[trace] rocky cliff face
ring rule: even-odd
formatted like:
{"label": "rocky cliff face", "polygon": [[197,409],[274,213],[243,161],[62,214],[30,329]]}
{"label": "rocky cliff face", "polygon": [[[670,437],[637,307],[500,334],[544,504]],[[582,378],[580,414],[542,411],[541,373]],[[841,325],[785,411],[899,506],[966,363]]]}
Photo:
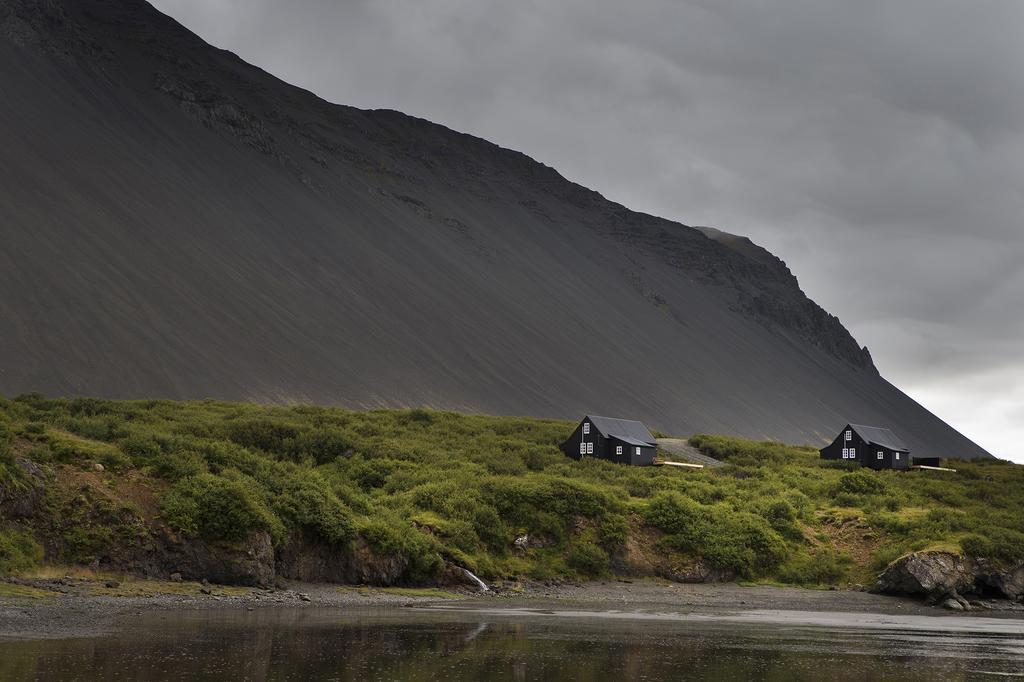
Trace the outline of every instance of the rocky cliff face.
{"label": "rocky cliff face", "polygon": [[33,391],[68,394],[309,400],[350,405],[425,406],[567,417],[597,411],[646,419],[654,428],[679,433],[707,430],[820,444],[846,421],[894,426],[921,454],[979,456],[986,454],[879,377],[870,358],[840,322],[808,298],[783,262],[744,238],[635,213],[520,153],[394,111],[366,111],[330,104],[207,44],[140,0],[0,0],[0,83],[10,103],[0,115],[0,221],[5,236],[0,248],[0,394]]}

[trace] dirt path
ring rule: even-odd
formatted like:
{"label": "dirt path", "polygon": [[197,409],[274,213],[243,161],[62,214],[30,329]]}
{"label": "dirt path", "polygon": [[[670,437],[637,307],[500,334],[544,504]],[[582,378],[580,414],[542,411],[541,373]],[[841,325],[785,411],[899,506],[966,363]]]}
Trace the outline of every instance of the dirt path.
{"label": "dirt path", "polygon": [[666,453],[676,459],[695,464],[701,464],[708,468],[725,466],[724,462],[705,455],[695,448],[689,445],[687,439],[667,438],[658,438],[657,443],[658,447]]}

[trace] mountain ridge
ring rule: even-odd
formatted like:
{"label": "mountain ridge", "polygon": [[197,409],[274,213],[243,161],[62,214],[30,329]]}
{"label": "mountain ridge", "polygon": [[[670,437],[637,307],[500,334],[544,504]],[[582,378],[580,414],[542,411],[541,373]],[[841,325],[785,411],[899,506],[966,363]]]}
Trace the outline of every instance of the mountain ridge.
{"label": "mountain ridge", "polygon": [[[34,254],[45,246],[88,281],[83,291],[57,281],[59,267],[44,262],[32,273],[57,291],[33,295],[48,306],[88,312],[71,326],[89,345],[69,358],[54,326],[36,322],[24,300],[9,299],[0,350],[29,362],[0,371],[0,392],[41,390],[55,393],[313,400],[360,406],[425,405],[506,413],[627,412],[668,430],[728,430],[742,435],[823,441],[830,423],[898,419],[924,449],[987,454],[881,380],[870,358],[837,319],[805,296],[785,262],[744,238],[630,211],[523,154],[400,112],[334,105],[215,48],[143,2],[96,0],[83,3],[0,1],[0,33],[24,74],[5,58],[4,84],[27,95],[27,80],[46,85],[54,106],[28,101],[8,113],[9,138],[33,139],[25,120],[48,123],[41,145],[55,158],[71,147],[74,168],[54,162],[32,174],[27,154],[10,153],[23,188],[34,175],[45,188],[58,176],[80,188],[73,202],[66,193],[7,212],[7,225],[25,226],[15,243]],[[771,404],[780,392],[809,392],[775,419]],[[736,395],[745,371],[757,379],[750,397]],[[696,396],[679,396],[672,376],[689,379]],[[11,277],[13,291],[26,291],[24,264]],[[747,357],[760,351],[778,368],[758,366]],[[109,174],[109,186],[93,185],[96,167]],[[833,397],[844,380],[855,399]]]}

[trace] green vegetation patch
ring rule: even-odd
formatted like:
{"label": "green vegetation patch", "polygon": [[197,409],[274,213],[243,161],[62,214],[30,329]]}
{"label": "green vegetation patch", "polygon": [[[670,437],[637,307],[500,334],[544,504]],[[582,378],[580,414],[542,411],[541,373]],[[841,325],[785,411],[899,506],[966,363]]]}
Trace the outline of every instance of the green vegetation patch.
{"label": "green vegetation patch", "polygon": [[[68,400],[29,395],[0,401],[0,488],[9,490],[18,473],[12,448],[67,484],[48,486],[41,514],[30,531],[53,548],[54,560],[80,565],[105,562],[134,543],[148,543],[153,523],[165,523],[181,535],[224,544],[237,544],[254,531],[268,532],[278,552],[311,542],[370,568],[382,583],[426,586],[442,578],[449,563],[467,568],[486,580],[584,578],[605,575],[634,555],[670,566],[702,564],[745,579],[803,585],[867,583],[885,562],[910,551],[943,546],[1004,561],[1024,560],[1024,468],[994,461],[953,463],[959,473],[871,471],[819,459],[816,448],[712,435],[693,436],[690,443],[727,466],[682,474],[655,467],[626,467],[590,458],[571,460],[557,449],[575,424],[553,420],[459,414],[424,409],[355,411],[306,405],[279,407],[211,401],[142,401]],[[0,573],[40,561],[38,549],[2,530]],[[114,493],[125,480],[147,493],[135,498],[139,510]]]}
{"label": "green vegetation patch", "polygon": [[10,529],[12,530],[0,530],[0,575],[22,574],[39,566],[43,559],[43,549],[35,539],[28,533],[20,530]]}

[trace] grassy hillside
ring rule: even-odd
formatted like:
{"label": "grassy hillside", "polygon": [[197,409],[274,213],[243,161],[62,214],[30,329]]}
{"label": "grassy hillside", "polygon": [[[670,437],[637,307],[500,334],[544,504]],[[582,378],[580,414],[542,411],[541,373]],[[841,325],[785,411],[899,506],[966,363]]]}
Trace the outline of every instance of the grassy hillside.
{"label": "grassy hillside", "polygon": [[[993,460],[955,463],[959,473],[870,471],[819,460],[813,448],[700,435],[690,441],[729,466],[703,471],[626,467],[594,460],[573,461],[556,449],[574,425],[561,421],[464,415],[420,410],[359,412],[314,406],[276,407],[217,402],[63,400],[31,395],[0,401],[0,511],[0,573],[30,573],[44,563],[115,566],[136,547],[143,547],[160,527],[218,548],[241,542],[253,529],[267,531],[278,554],[299,538],[340,554],[358,546],[376,557],[400,557],[402,569],[395,582],[431,583],[443,576],[445,561],[467,567],[485,577],[588,577],[617,572],[686,575],[697,567],[716,576],[810,585],[864,583],[890,560],[910,550],[939,547],[1011,561],[1024,560],[1024,468]],[[10,511],[36,486],[30,512]]]}

